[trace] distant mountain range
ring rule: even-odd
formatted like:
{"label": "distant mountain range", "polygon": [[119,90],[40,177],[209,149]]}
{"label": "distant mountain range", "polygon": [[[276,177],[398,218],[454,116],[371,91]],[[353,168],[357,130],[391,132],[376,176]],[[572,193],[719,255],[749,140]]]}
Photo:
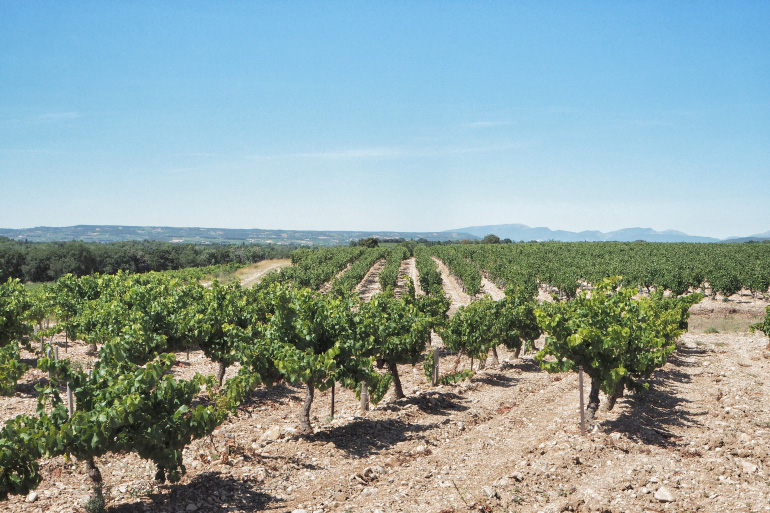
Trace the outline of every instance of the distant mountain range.
{"label": "distant mountain range", "polygon": [[26,229],[0,229],[0,237],[7,237],[14,240],[37,242],[69,241],[74,240],[89,242],[105,242],[156,240],[169,242],[202,244],[247,243],[255,243],[289,245],[332,245],[347,244],[351,241],[369,237],[376,237],[380,239],[400,238],[417,240],[422,238],[427,240],[436,241],[474,239],[469,233],[435,232],[352,231],[318,231],[239,229],[186,227],[83,225],[67,227],[38,227]]}
{"label": "distant mountain range", "polygon": [[474,226],[452,230],[452,232],[465,232],[481,238],[491,233],[503,239],[509,239],[515,242],[522,241],[545,241],[552,240],[556,241],[573,242],[586,241],[590,242],[611,241],[631,242],[640,240],[651,242],[697,242],[701,243],[716,242],[746,242],[752,240],[761,240],[770,239],[770,231],[764,233],[742,238],[719,239],[707,237],[694,236],[675,230],[656,231],[650,228],[628,228],[610,232],[590,231],[575,232],[560,230],[552,230],[546,227],[531,227],[521,224],[503,224],[499,225]]}
{"label": "distant mountain range", "polygon": [[656,231],[649,228],[629,228],[610,232],[590,231],[574,232],[538,227],[534,228],[521,224],[502,224],[498,225],[475,226],[440,232],[354,231],[318,231],[169,227],[112,226],[108,225],[83,225],[67,227],[39,227],[27,229],[0,229],[0,237],[33,242],[44,242],[78,240],[88,242],[110,242],[138,240],[157,240],[170,242],[208,244],[237,243],[257,243],[291,245],[330,245],[347,244],[351,241],[369,237],[384,239],[404,239],[440,241],[478,240],[489,234],[513,241],[546,241],[550,240],[570,242],[583,241],[633,241],[642,240],[652,242],[741,242],[770,240],[770,231],[746,237],[721,240],[707,237],[693,236],[674,230]]}

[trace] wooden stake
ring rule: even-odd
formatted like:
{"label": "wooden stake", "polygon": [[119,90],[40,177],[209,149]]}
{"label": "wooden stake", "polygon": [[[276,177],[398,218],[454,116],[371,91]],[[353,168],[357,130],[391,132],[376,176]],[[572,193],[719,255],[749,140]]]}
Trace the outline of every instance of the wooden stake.
{"label": "wooden stake", "polygon": [[361,384],[360,404],[360,408],[362,413],[369,411],[369,395],[366,381],[362,381]]}
{"label": "wooden stake", "polygon": [[437,386],[439,381],[439,349],[434,347],[433,352],[433,369],[431,381],[431,386]]}
{"label": "wooden stake", "polygon": [[581,434],[584,435],[586,434],[585,423],[584,400],[583,379],[583,370],[582,366],[579,366],[579,385],[580,407],[580,419]]}
{"label": "wooden stake", "polygon": [[332,385],[331,390],[331,409],[330,416],[333,420],[334,417],[335,411],[335,393],[336,383],[335,381]]}
{"label": "wooden stake", "polygon": [[75,408],[74,406],[74,402],[73,393],[70,386],[70,383],[67,383],[67,387],[68,407],[69,417],[71,418],[73,416]]}

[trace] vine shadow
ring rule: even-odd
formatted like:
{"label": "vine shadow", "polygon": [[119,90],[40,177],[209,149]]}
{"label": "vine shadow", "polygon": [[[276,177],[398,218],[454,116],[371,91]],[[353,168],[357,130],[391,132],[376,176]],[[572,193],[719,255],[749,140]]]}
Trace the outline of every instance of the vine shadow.
{"label": "vine shadow", "polygon": [[284,400],[295,402],[303,402],[304,389],[299,386],[293,386],[283,380],[268,387],[264,386],[260,386],[249,395],[243,403],[247,406],[263,405],[270,402],[280,402]]}
{"label": "vine shadow", "polygon": [[413,405],[423,412],[432,415],[449,416],[457,412],[465,411],[469,408],[461,403],[467,399],[453,392],[441,392],[431,390],[419,395],[409,396],[392,404],[402,408],[409,405]]}
{"label": "vine shadow", "polygon": [[473,382],[495,387],[503,387],[505,388],[513,386],[520,381],[518,378],[503,374],[500,372],[488,371],[483,374],[475,374],[471,381]]}
{"label": "vine shadow", "polygon": [[362,458],[392,449],[393,444],[414,439],[424,439],[423,433],[432,429],[434,425],[413,424],[405,422],[399,419],[387,419],[379,420],[362,418],[345,425],[331,428],[327,430],[319,431],[307,439],[317,442],[333,443],[337,449],[344,451],[349,457]]}
{"label": "vine shadow", "polygon": [[512,369],[516,369],[522,372],[535,373],[545,372],[540,367],[532,358],[521,358],[513,362],[503,362],[500,367],[500,371],[504,371]]}
{"label": "vine shadow", "polygon": [[[283,500],[272,496],[258,490],[259,485],[246,480],[225,476],[218,472],[206,472],[196,476],[187,483],[164,486],[159,489],[144,496],[143,501],[129,504],[121,504],[107,508],[110,513],[145,513],[149,511],[163,511],[183,509],[188,503],[196,503],[198,511],[233,511],[254,512],[263,511],[280,507]],[[213,491],[226,492],[226,499],[220,503],[212,504],[209,500],[214,496]]]}
{"label": "vine shadow", "polygon": [[624,433],[630,438],[645,444],[666,447],[678,446],[687,443],[676,434],[673,430],[700,427],[702,423],[699,418],[707,415],[709,411],[696,411],[693,402],[678,396],[679,385],[689,384],[693,379],[687,369],[700,366],[692,359],[705,355],[708,351],[697,348],[682,348],[669,358],[670,365],[655,371],[649,381],[650,387],[648,391],[634,393],[622,399],[627,406],[617,419],[603,421],[602,425],[612,431]]}

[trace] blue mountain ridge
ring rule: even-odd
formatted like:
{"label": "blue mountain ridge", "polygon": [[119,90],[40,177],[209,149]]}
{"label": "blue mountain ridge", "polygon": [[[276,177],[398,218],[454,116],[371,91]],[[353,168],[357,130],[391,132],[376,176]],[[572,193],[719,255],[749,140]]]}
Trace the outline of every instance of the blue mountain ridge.
{"label": "blue mountain ridge", "polygon": [[[546,241],[550,240],[568,242],[577,242],[582,241],[595,242],[610,241],[629,242],[641,240],[651,242],[697,242],[702,243],[732,241],[739,238],[733,238],[724,240],[710,237],[694,236],[675,230],[657,231],[651,228],[633,227],[607,232],[591,230],[576,232],[561,230],[555,230],[545,227],[532,227],[522,224],[500,224],[496,225],[473,226],[449,230],[447,232],[469,233],[477,237],[483,237],[489,234],[493,234],[503,239],[510,239],[515,242],[522,241]],[[760,240],[770,238],[770,232],[763,233],[743,238],[739,240]]]}

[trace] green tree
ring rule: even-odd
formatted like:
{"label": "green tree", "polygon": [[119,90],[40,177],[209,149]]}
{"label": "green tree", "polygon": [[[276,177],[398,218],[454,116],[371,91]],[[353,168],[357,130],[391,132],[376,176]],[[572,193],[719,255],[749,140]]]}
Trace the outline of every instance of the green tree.
{"label": "green tree", "polygon": [[500,244],[501,240],[497,235],[491,234],[487,234],[481,241],[482,244]]}

